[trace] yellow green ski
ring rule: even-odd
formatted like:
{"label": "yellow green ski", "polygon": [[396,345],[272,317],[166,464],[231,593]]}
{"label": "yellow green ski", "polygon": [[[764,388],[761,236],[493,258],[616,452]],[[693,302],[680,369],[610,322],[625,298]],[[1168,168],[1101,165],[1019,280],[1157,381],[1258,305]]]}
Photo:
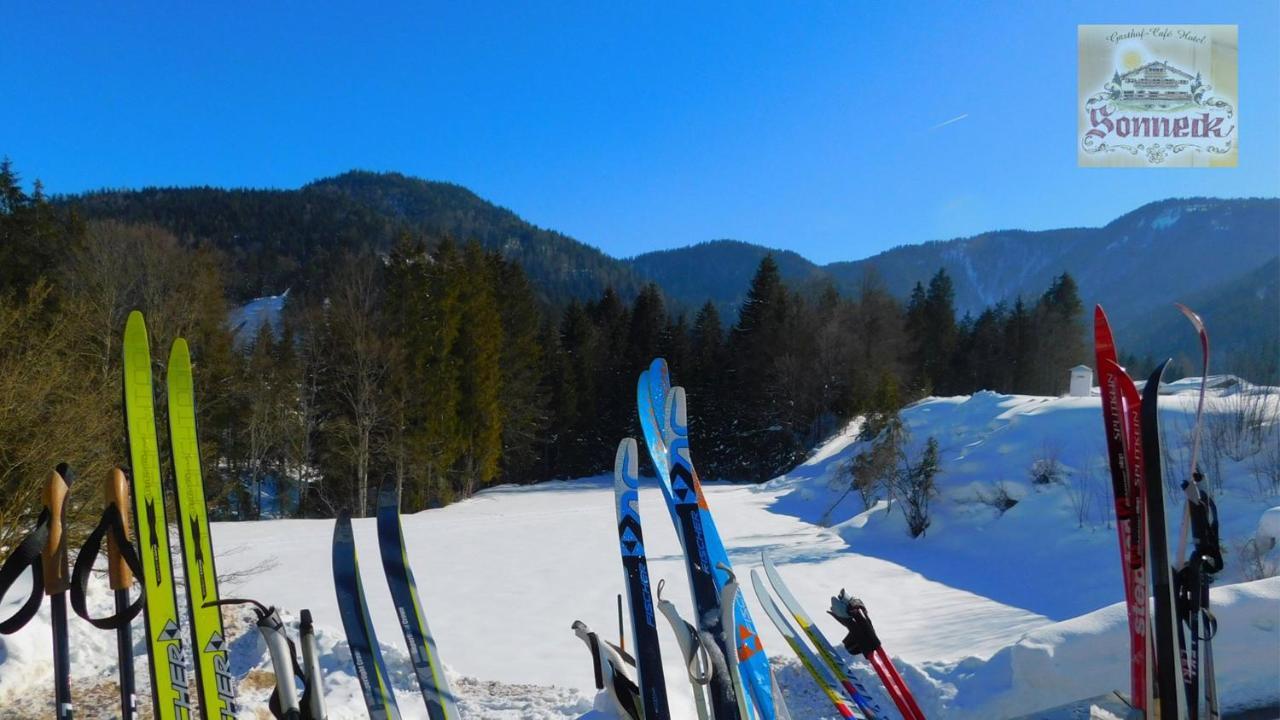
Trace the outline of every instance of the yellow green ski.
{"label": "yellow green ski", "polygon": [[168,412],[176,502],[192,640],[194,647],[196,678],[202,716],[207,720],[229,720],[236,717],[238,710],[235,694],[235,680],[229,669],[229,657],[220,608],[209,604],[219,600],[218,583],[211,543],[196,427],[194,388],[190,354],[186,341],[179,337],[171,347],[167,371]]}
{"label": "yellow green ski", "polygon": [[185,653],[181,636],[157,443],[151,363],[147,330],[141,313],[133,310],[128,317],[123,344],[123,383],[126,426],[131,459],[137,543],[143,571],[143,585],[146,597],[144,614],[155,717],[159,720],[189,720],[192,714]]}

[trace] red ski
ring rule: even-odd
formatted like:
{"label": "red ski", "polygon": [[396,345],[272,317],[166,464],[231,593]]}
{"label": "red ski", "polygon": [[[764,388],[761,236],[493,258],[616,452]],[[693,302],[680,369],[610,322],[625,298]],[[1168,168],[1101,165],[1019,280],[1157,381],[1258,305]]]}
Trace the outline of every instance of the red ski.
{"label": "red ski", "polygon": [[1101,306],[1095,306],[1095,353],[1110,469],[1112,477],[1126,603],[1129,621],[1131,652],[1130,703],[1137,709],[1146,714],[1151,674],[1146,552],[1145,493],[1141,457],[1140,408],[1133,382],[1118,364],[1114,341],[1106,315]]}

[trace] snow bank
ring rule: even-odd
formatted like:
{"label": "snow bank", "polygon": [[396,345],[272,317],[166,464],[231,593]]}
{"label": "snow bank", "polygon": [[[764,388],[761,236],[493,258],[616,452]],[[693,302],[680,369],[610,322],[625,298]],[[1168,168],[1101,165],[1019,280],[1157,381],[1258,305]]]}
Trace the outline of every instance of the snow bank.
{"label": "snow bank", "polygon": [[[947,699],[944,704],[935,699],[935,714],[962,720],[970,718],[1016,717],[1119,690],[1128,694],[1128,628],[1123,604],[1116,604],[1074,619],[1039,628],[986,660],[966,660],[934,675]],[[1212,589],[1211,606],[1219,621],[1219,631],[1213,642],[1219,689],[1225,711],[1246,709],[1276,702],[1279,691],[1280,666],[1280,577]]]}

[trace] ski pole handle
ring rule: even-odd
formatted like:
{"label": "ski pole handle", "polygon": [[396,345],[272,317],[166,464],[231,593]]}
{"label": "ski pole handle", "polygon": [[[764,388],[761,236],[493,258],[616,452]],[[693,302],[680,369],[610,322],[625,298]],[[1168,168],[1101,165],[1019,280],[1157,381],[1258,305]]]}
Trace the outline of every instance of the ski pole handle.
{"label": "ski pole handle", "polygon": [[[122,535],[127,539],[130,535],[129,519],[130,495],[128,481],[122,469],[115,467],[109,472],[104,485],[105,498],[108,505],[114,505],[119,511]],[[125,590],[131,586],[133,579],[132,573],[113,534],[107,534],[108,574],[110,586],[113,590]]]}
{"label": "ski pole handle", "polygon": [[286,634],[284,624],[275,608],[270,608],[266,614],[261,614],[256,624],[267,646],[276,678],[276,692],[279,703],[280,717],[286,720],[297,720],[300,716],[300,709],[295,682],[293,652]]}
{"label": "ski pole handle", "polygon": [[323,680],[311,612],[307,609],[302,609],[299,630],[299,639],[304,663],[305,689],[301,702],[304,720],[325,720],[327,713],[324,697]]}
{"label": "ski pole handle", "polygon": [[66,499],[72,479],[70,469],[66,463],[61,463],[51,473],[43,493],[42,501],[50,516],[48,534],[42,552],[43,582],[45,594],[51,596],[63,593],[70,587],[70,578],[65,527]]}

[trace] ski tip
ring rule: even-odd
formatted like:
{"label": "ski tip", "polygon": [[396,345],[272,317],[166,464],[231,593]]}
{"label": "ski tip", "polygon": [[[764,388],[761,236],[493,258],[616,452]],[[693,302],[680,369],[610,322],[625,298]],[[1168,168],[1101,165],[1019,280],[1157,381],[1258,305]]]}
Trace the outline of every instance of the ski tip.
{"label": "ski tip", "polygon": [[1163,383],[1163,377],[1166,370],[1172,359],[1166,359],[1157,366],[1152,372],[1143,388],[1142,395],[1144,402],[1149,399],[1153,400],[1158,396],[1160,387]]}
{"label": "ski tip", "polygon": [[141,312],[137,310],[133,310],[129,314],[126,322],[125,333],[126,342],[131,339],[135,342],[147,343],[147,330],[143,316]]}
{"label": "ski tip", "polygon": [[394,480],[389,480],[380,484],[378,494],[378,508],[394,507],[399,511],[400,499]]}
{"label": "ski tip", "polygon": [[628,437],[621,440],[616,453],[614,470],[615,482],[624,484],[632,489],[638,486],[638,474],[639,464],[638,445],[636,439]]}
{"label": "ski tip", "polygon": [[169,368],[179,365],[190,366],[190,353],[188,344],[184,338],[179,337],[174,340],[171,346],[169,357]]}
{"label": "ski tip", "polygon": [[637,379],[636,391],[637,393],[637,408],[640,413],[644,414],[646,404],[649,401],[650,395],[649,371],[645,370],[640,373]]}
{"label": "ski tip", "polygon": [[651,362],[649,368],[652,375],[656,378],[662,379],[669,376],[667,361],[661,357],[656,357]]}
{"label": "ski tip", "polygon": [[1169,358],[1160,363],[1152,373],[1151,380],[1158,383],[1163,381],[1163,377],[1168,367],[1171,363],[1173,359]]}
{"label": "ski tip", "polygon": [[687,428],[687,395],[685,389],[679,385],[671,388],[668,394],[667,404],[668,404],[667,416],[670,420],[675,428],[682,429]]}
{"label": "ski tip", "polygon": [[1205,326],[1200,315],[1184,304],[1175,302],[1174,305],[1193,325],[1198,332],[1205,333]]}
{"label": "ski tip", "polygon": [[337,565],[337,558],[348,553],[354,553],[354,533],[349,510],[344,509],[338,513],[335,523],[332,542],[333,556],[335,560],[335,569]]}

